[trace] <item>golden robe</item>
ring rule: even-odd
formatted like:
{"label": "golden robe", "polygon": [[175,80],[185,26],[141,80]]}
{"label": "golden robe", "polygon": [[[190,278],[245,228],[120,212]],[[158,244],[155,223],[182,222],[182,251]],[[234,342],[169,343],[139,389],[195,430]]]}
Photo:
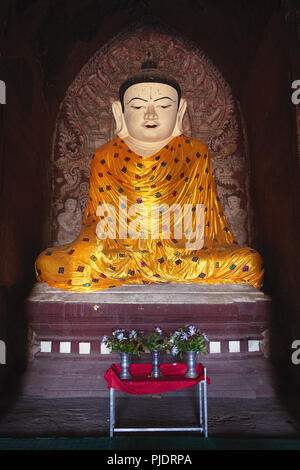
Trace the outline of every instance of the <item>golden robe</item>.
{"label": "golden robe", "polygon": [[[124,284],[159,283],[169,282],[184,283],[248,283],[257,288],[262,287],[263,271],[263,262],[259,253],[251,248],[241,248],[236,241],[225,218],[217,192],[207,147],[199,141],[181,135],[172,139],[170,143],[151,157],[144,158],[131,151],[123,140],[117,138],[97,149],[92,159],[89,194],[80,235],[72,243],[46,249],[38,257],[35,264],[37,280],[61,289],[83,292],[99,290]],[[160,222],[160,232],[154,236],[150,233],[151,221],[147,231],[144,225],[138,227],[136,214],[128,215],[130,206],[145,208],[151,213],[151,207],[158,207],[161,218],[165,207],[181,207],[183,211],[171,212],[170,223]],[[184,228],[183,209],[185,205],[190,208],[192,216],[191,232],[196,230],[196,206],[203,207],[204,214],[201,246],[195,249],[187,248],[187,243],[193,240]],[[126,235],[126,223],[128,228],[133,222],[140,236]],[[182,236],[176,238],[175,228],[182,222]],[[104,232],[114,219],[116,228],[110,232]],[[102,230],[95,233],[101,222]],[[110,215],[115,208],[115,219]],[[103,212],[98,211],[99,204]],[[104,212],[109,206],[110,212]]]}

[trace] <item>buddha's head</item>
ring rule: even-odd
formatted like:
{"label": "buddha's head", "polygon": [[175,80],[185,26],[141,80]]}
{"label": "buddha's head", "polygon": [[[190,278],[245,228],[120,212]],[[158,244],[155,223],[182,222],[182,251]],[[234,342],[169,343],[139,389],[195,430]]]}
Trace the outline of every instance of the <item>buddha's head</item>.
{"label": "buddha's head", "polygon": [[159,72],[156,69],[145,66],[139,74],[126,80],[121,86],[119,92],[120,100],[113,103],[112,108],[116,123],[116,130],[119,137],[124,138],[129,136],[139,141],[147,143],[160,142],[177,135],[182,134],[182,123],[186,107],[186,100],[181,97],[181,90],[179,85],[174,79]]}

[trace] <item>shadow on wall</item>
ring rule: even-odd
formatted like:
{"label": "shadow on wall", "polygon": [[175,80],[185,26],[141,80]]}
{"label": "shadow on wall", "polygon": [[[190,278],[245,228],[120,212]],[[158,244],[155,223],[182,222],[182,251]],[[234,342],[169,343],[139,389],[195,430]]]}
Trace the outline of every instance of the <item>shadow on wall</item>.
{"label": "shadow on wall", "polygon": [[12,407],[22,392],[21,385],[22,376],[26,370],[28,354],[28,327],[25,312],[25,301],[32,286],[23,282],[21,286],[16,286],[9,288],[2,286],[0,288],[0,308],[1,312],[0,327],[1,339],[6,348],[1,348],[2,352],[0,363],[0,417]]}
{"label": "shadow on wall", "polygon": [[[300,384],[300,363],[295,363],[295,356],[296,350],[292,348],[292,344],[295,339],[290,327],[291,323],[290,319],[293,314],[293,305],[289,305],[289,301],[287,298],[283,303],[281,299],[274,298],[273,301],[272,318],[270,322],[270,350],[271,360],[274,368],[275,376],[275,388],[277,396],[282,405],[298,423],[300,433],[300,404],[299,400]],[[300,353],[296,356],[300,359]]]}

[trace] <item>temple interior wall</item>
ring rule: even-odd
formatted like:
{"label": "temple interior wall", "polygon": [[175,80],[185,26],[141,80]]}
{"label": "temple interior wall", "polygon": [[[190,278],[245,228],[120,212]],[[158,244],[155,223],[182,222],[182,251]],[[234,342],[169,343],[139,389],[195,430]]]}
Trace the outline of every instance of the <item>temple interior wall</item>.
{"label": "temple interior wall", "polygon": [[290,359],[292,341],[299,336],[300,327],[299,314],[299,295],[297,289],[299,265],[299,246],[297,226],[297,201],[299,201],[299,165],[295,124],[295,107],[287,97],[291,94],[291,78],[295,72],[287,44],[286,27],[280,14],[274,13],[270,19],[250,70],[244,84],[241,101],[248,127],[251,159],[252,184],[255,212],[256,247],[263,253],[266,271],[264,281],[264,289],[271,294],[274,302],[274,310],[272,316],[272,344],[273,356],[281,366],[282,374],[298,375]]}
{"label": "temple interior wall", "polygon": [[232,88],[233,94],[241,104],[249,134],[250,174],[255,233],[252,246],[260,251],[265,260],[266,272],[265,290],[275,299],[276,309],[272,322],[274,333],[273,349],[275,358],[283,363],[289,371],[291,380],[299,381],[299,372],[290,362],[290,343],[300,335],[297,280],[297,229],[295,219],[297,196],[294,186],[297,170],[297,150],[294,123],[294,106],[289,100],[292,66],[284,20],[284,8],[279,1],[226,2],[205,0],[192,2],[185,0],[179,2],[165,1],[138,2],[50,1],[22,2],[2,0],[0,15],[1,29],[0,37],[2,54],[0,67],[1,79],[5,81],[7,90],[6,105],[1,105],[0,126],[1,163],[0,172],[0,212],[1,222],[0,245],[1,259],[0,282],[0,338],[7,343],[7,366],[0,368],[0,387],[5,391],[17,391],[18,376],[25,369],[26,321],[23,310],[24,300],[35,281],[33,265],[36,257],[45,247],[44,242],[49,228],[46,223],[50,200],[50,158],[55,119],[67,88],[89,57],[118,32],[146,14],[154,15],[195,43],[211,58]]}

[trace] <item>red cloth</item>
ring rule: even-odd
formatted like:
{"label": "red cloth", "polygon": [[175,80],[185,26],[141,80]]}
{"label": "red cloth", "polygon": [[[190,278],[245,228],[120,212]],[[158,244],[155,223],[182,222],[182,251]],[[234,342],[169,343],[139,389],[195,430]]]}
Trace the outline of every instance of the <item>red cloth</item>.
{"label": "red cloth", "polygon": [[[169,363],[165,363],[160,366],[163,375],[158,378],[151,378],[150,375],[152,368],[152,363],[149,364],[131,364],[129,370],[132,376],[132,379],[121,380],[119,377],[121,370],[120,364],[112,364],[111,366],[106,372],[104,377],[108,384],[108,388],[113,388],[128,393],[137,395],[159,393],[188,388],[195,385],[204,379],[204,369],[201,363],[197,363],[196,370],[200,377],[193,379],[183,377],[187,371],[187,367],[186,363],[179,363],[175,364]],[[207,378],[207,383],[211,383],[208,377]]]}

